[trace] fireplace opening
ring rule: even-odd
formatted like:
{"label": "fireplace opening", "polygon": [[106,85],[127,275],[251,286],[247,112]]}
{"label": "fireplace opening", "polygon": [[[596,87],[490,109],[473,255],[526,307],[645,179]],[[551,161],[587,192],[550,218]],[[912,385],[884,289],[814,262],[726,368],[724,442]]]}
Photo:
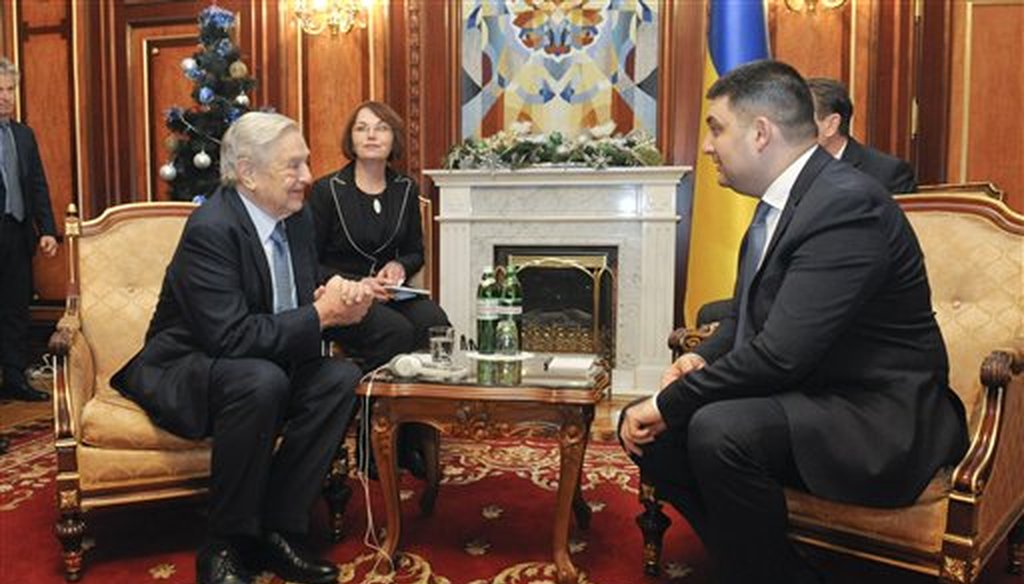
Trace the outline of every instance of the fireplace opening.
{"label": "fireplace opening", "polygon": [[517,267],[523,291],[522,340],[523,350],[534,352],[587,353],[599,355],[614,367],[615,349],[615,314],[616,298],[617,248],[613,246],[494,246],[495,265],[509,265]]}

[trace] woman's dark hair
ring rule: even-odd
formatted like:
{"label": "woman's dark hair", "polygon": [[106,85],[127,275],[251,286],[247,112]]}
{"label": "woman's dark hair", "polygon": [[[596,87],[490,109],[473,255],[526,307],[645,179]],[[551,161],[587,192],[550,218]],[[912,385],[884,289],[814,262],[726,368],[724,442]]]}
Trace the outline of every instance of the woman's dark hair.
{"label": "woman's dark hair", "polygon": [[344,127],[341,139],[341,146],[343,154],[350,160],[356,160],[352,136],[353,129],[359,112],[364,109],[368,109],[384,122],[391,127],[393,136],[392,147],[388,157],[389,161],[401,158],[404,152],[404,123],[400,116],[388,105],[377,101],[369,100],[360,104],[353,110]]}

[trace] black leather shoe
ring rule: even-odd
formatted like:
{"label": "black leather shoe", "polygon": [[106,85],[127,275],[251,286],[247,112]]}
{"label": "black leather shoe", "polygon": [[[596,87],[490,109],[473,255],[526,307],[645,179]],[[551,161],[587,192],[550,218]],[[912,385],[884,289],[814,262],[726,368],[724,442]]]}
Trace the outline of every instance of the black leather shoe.
{"label": "black leather shoe", "polygon": [[259,550],[262,567],[272,572],[284,580],[306,584],[329,584],[337,581],[339,573],[337,566],[330,562],[309,556],[278,532],[269,532],[263,536]]}
{"label": "black leather shoe", "polygon": [[419,449],[413,447],[409,447],[400,453],[399,466],[406,469],[416,478],[424,481],[426,477],[426,464],[423,456]]}
{"label": "black leather shoe", "polygon": [[227,544],[219,543],[206,544],[198,553],[196,560],[196,570],[197,584],[254,584],[254,578],[243,566],[235,549]]}
{"label": "black leather shoe", "polygon": [[37,390],[24,383],[14,383],[12,384],[5,384],[0,392],[0,398],[32,402],[44,402],[50,400],[50,394]]}

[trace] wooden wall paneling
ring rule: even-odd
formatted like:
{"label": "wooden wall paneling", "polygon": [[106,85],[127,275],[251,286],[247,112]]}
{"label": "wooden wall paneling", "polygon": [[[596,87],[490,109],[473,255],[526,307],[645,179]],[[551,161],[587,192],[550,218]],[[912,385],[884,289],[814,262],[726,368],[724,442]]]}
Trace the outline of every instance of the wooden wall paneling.
{"label": "wooden wall paneling", "polygon": [[854,115],[851,125],[851,134],[859,139],[868,135],[870,103],[869,90],[873,77],[870,65],[873,61],[872,57],[877,51],[877,39],[875,0],[848,0],[850,14],[849,23],[849,45],[847,49],[846,64],[847,75],[843,80],[854,104]]}
{"label": "wooden wall paneling", "polygon": [[[703,98],[703,72],[706,55],[706,2],[676,2],[667,0],[662,2],[662,23],[659,97],[659,147],[670,165],[696,165],[697,156],[701,156],[699,143],[700,111]],[[681,192],[677,197],[677,208],[681,218],[676,230],[675,297],[679,299],[675,306],[674,326],[683,325],[683,299],[685,295],[690,231],[690,208],[692,204],[692,192]]]}
{"label": "wooden wall paneling", "polygon": [[344,123],[354,108],[370,97],[370,53],[369,30],[354,28],[349,32],[336,35],[326,32],[319,35],[301,34],[303,58],[301,62],[303,97],[303,127],[310,148],[313,174],[318,177],[334,170],[346,162],[340,147],[340,134]]}
{"label": "wooden wall paneling", "polygon": [[872,65],[874,85],[871,89],[870,104],[871,117],[866,142],[879,149],[905,159],[909,158],[909,147],[911,134],[913,74],[912,70],[913,46],[911,40],[913,29],[913,2],[878,2],[878,46],[874,53],[875,61]]}
{"label": "wooden wall paneling", "polygon": [[944,2],[927,2],[917,0],[921,11],[921,16],[917,31],[915,58],[917,65],[915,70],[916,82],[915,98],[918,107],[917,136],[912,148],[911,155],[917,170],[917,177],[920,184],[934,184],[948,182],[946,153],[948,149],[952,46],[952,4]]}
{"label": "wooden wall paneling", "polygon": [[954,17],[960,16],[961,24],[954,29],[959,36],[954,42],[953,106],[951,110],[950,168],[957,182],[992,181],[1005,191],[1008,204],[1019,211],[1024,211],[1024,167],[1020,164],[1024,157],[1024,123],[1017,112],[1024,99],[1024,71],[1014,59],[1005,57],[1024,53],[1024,3],[1017,0],[975,0],[964,2]]}
{"label": "wooden wall paneling", "polygon": [[828,10],[819,7],[814,11],[792,12],[782,0],[775,0],[769,4],[769,40],[773,57],[793,65],[806,77],[827,77],[847,81],[850,3],[844,4],[841,8]]}
{"label": "wooden wall paneling", "polygon": [[[70,3],[38,3],[28,2],[20,5],[15,13],[19,19],[17,38],[19,66],[21,72],[20,95],[20,119],[34,129],[49,186],[51,202],[59,232],[63,231],[61,216],[68,203],[76,200],[77,166],[74,148],[75,140],[74,100],[72,74],[73,41],[72,37]],[[64,298],[66,286],[66,262],[63,246],[55,259],[48,259],[38,255],[33,260],[34,287],[41,300],[57,302]]]}
{"label": "wooden wall paneling", "polygon": [[169,199],[167,183],[159,179],[158,168],[169,160],[169,154],[164,142],[172,133],[166,128],[164,112],[174,106],[189,108],[194,102],[191,96],[192,82],[184,76],[180,66],[181,60],[192,55],[196,51],[198,39],[195,25],[190,22],[171,24],[139,24],[130,26],[129,68],[132,85],[129,101],[132,138],[132,189],[135,201],[156,201]]}

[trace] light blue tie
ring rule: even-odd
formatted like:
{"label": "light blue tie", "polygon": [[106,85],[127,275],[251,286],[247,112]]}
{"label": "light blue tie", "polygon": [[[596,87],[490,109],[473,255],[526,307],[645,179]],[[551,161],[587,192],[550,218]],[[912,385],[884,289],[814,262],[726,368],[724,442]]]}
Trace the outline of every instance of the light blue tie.
{"label": "light blue tie", "polygon": [[757,205],[753,218],[746,234],[744,252],[738,276],[740,283],[740,300],[737,319],[737,325],[733,348],[737,348],[746,341],[751,334],[748,316],[750,287],[758,268],[759,261],[764,250],[767,228],[766,221],[768,213],[772,207],[761,200]]}
{"label": "light blue tie", "polygon": [[272,249],[272,265],[274,285],[274,314],[296,308],[295,291],[291,261],[284,221],[278,221],[271,235]]}
{"label": "light blue tie", "polygon": [[5,123],[0,126],[0,160],[2,160],[2,169],[4,184],[6,191],[6,200],[4,212],[9,214],[19,221],[24,220],[24,203],[20,186],[18,167],[17,153],[11,129],[9,123]]}

